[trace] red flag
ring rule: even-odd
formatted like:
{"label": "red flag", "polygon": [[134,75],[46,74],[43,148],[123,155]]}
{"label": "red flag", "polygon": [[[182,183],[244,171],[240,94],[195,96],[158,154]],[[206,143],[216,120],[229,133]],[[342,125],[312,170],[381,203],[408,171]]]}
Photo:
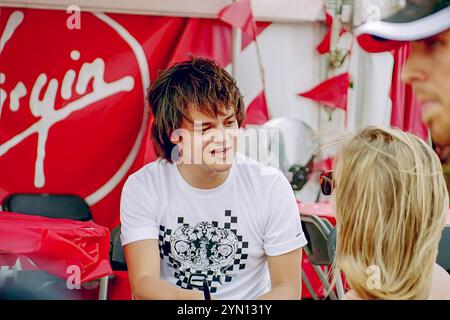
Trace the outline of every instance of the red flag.
{"label": "red flag", "polygon": [[246,116],[243,124],[242,125],[244,128],[247,124],[252,125],[259,125],[263,124],[269,120],[269,116],[264,91],[262,91],[249,105],[246,110]]}
{"label": "red flag", "polygon": [[409,45],[404,45],[394,50],[393,55],[395,63],[392,79],[391,88],[392,109],[391,116],[391,125],[412,133],[426,140],[428,135],[428,130],[425,124],[423,123],[419,106],[411,86],[403,83],[400,78],[401,76],[401,71],[410,53],[411,49]]}
{"label": "red flag", "polygon": [[[331,47],[331,35],[332,29],[333,17],[325,11],[326,17],[326,21],[327,31],[324,37],[321,42],[316,48],[317,52],[320,54],[324,54],[329,52]],[[342,27],[340,31],[339,36],[341,36],[345,33],[348,32],[348,28]]]}
{"label": "red flag", "polygon": [[334,161],[333,157],[328,157],[324,159],[314,163],[313,166],[313,172],[324,172],[332,170],[333,165],[333,161]]}
{"label": "red flag", "polygon": [[347,106],[347,93],[350,83],[350,79],[349,74],[347,71],[346,73],[336,76],[325,81],[320,84],[314,88],[307,92],[299,93],[300,96],[311,99],[330,107],[334,108],[338,108],[346,110]]}
{"label": "red flag", "polygon": [[333,17],[325,11],[326,17],[327,32],[326,33],[323,39],[319,45],[316,48],[319,54],[324,54],[330,51],[331,41],[331,36]]}
{"label": "red flag", "polygon": [[219,12],[218,17],[221,20],[235,27],[240,29],[251,36],[254,41],[256,37],[256,25],[252,13],[250,0],[239,0],[224,8]]}

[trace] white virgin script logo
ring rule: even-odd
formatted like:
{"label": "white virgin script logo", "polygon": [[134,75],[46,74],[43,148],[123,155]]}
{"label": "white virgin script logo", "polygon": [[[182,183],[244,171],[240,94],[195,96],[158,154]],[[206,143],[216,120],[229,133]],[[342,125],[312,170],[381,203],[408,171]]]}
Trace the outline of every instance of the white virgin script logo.
{"label": "white virgin script logo", "polygon": [[[46,73],[41,73],[36,79],[29,97],[29,107],[32,115],[40,119],[23,131],[0,145],[0,157],[34,133],[38,133],[37,152],[35,167],[34,186],[41,189],[45,184],[44,164],[46,143],[50,128],[55,124],[64,120],[74,112],[81,110],[105,98],[121,92],[128,92],[134,88],[134,80],[132,76],[126,76],[112,82],[104,81],[105,63],[103,59],[97,58],[90,62],[85,62],[77,73],[70,68],[65,74],[60,85],[58,79],[50,79],[49,83]],[[20,11],[15,11],[10,16],[0,40],[0,55],[5,46],[24,19],[24,14]],[[10,100],[9,108],[13,113],[20,108],[20,99],[26,96],[28,91],[23,82],[19,81],[9,95]],[[58,90],[61,98],[68,101],[73,95],[72,89],[75,84],[75,93],[82,96],[55,111],[55,101]],[[0,118],[1,120],[3,105],[8,95],[5,90],[0,89]],[[80,52],[74,49],[69,55],[74,62],[80,59]],[[0,72],[0,84],[4,83],[7,78],[5,74]],[[92,92],[87,93],[88,84],[92,81]],[[47,88],[42,96],[42,90],[48,81]]]}

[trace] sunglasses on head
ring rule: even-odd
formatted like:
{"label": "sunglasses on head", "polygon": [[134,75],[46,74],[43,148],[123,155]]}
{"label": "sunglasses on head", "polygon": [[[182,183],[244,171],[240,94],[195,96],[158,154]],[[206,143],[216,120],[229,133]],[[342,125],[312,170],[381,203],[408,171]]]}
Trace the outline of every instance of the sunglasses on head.
{"label": "sunglasses on head", "polygon": [[326,171],[328,172],[321,173],[320,176],[320,184],[322,193],[327,196],[330,195],[334,187],[334,183],[332,171]]}

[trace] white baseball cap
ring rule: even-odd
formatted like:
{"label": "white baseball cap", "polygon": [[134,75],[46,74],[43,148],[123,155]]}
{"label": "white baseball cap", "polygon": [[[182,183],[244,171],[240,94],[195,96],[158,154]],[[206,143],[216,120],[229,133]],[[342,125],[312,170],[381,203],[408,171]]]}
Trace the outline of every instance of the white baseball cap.
{"label": "white baseball cap", "polygon": [[405,6],[399,11],[393,15],[384,19],[365,23],[355,30],[355,34],[361,47],[368,52],[380,52],[389,51],[407,42],[419,40],[427,38],[448,30],[450,27],[450,0],[407,0]]}

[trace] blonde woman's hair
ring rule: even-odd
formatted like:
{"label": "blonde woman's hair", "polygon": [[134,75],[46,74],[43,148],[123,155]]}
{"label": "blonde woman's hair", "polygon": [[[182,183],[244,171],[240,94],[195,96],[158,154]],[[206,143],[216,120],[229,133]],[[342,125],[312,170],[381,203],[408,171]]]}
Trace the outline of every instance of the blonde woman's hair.
{"label": "blonde woman's hair", "polygon": [[[350,287],[361,299],[428,299],[433,267],[437,257],[439,241],[444,227],[449,200],[440,162],[436,154],[425,142],[413,135],[393,128],[368,127],[359,131],[344,144],[336,158],[333,175],[335,180],[334,198],[336,207],[337,235],[335,267],[343,272]],[[372,281],[378,276],[380,281],[378,285]]]}

